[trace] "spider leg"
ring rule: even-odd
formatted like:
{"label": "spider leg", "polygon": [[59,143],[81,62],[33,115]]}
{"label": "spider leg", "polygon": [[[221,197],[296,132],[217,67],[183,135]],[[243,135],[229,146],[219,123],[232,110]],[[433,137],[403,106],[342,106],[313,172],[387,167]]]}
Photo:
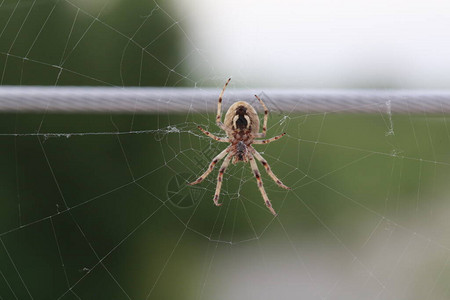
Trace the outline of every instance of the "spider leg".
{"label": "spider leg", "polygon": [[257,133],[256,136],[262,138],[266,136],[267,125],[268,117],[268,110],[263,101],[256,95],[255,96],[259,101],[263,107],[264,109],[264,117],[262,133]]}
{"label": "spider leg", "polygon": [[218,137],[208,131],[204,130],[201,126],[198,126],[198,130],[199,129],[206,135],[217,141],[222,142],[229,142],[229,139],[228,138],[224,138]]}
{"label": "spider leg", "polygon": [[200,176],[196,181],[189,183],[189,185],[194,185],[199,183],[203,181],[211,172],[218,161],[224,158],[229,151],[230,149],[230,147],[228,147],[221,152],[213,159],[205,173]]}
{"label": "spider leg", "polygon": [[226,82],[222,90],[222,91],[219,96],[218,103],[218,108],[217,112],[216,121],[217,126],[223,130],[225,130],[225,126],[224,125],[221,121],[221,116],[222,102],[222,98],[225,90],[227,86],[231,79],[230,77]]}
{"label": "spider leg", "polygon": [[218,202],[220,194],[221,187],[223,178],[223,175],[229,164],[232,158],[232,156],[230,153],[224,160],[219,171],[219,173],[217,179],[217,184],[215,193],[214,198],[214,204],[217,206],[221,206],[222,204]]}
{"label": "spider leg", "polygon": [[280,135],[276,136],[269,139],[263,140],[255,140],[254,139],[253,144],[265,144],[270,143],[279,139],[285,135],[287,133],[283,133]]}
{"label": "spider leg", "polygon": [[252,154],[249,153],[248,156],[252,170],[257,181],[257,184],[260,191],[264,200],[265,204],[274,216],[278,215],[277,214],[273,208],[271,203],[267,195],[263,186],[263,183],[256,163],[254,158]]}
{"label": "spider leg", "polygon": [[262,157],[262,155],[253,148],[249,146],[250,150],[257,160],[261,162],[269,176],[276,182],[279,187],[290,190],[292,189],[283,184],[272,171],[269,165],[266,160]]}

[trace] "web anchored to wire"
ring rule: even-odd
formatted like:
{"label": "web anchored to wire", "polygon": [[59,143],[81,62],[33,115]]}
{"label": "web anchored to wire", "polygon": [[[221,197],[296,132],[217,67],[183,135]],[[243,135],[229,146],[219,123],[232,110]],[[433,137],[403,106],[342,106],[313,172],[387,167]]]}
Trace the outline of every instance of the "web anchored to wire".
{"label": "web anchored to wire", "polygon": [[[228,139],[216,123],[217,96],[226,76],[197,75],[196,67],[213,67],[186,32],[183,19],[177,19],[158,3],[149,3],[137,13],[123,6],[120,13],[134,24],[133,28],[117,25],[110,16],[116,4],[109,0],[93,7],[78,1],[0,1],[1,83],[0,92],[0,166],[0,299],[138,299],[173,298],[181,293],[190,299],[227,298],[273,298],[280,295],[294,295],[309,299],[388,299],[449,299],[448,183],[450,171],[449,93],[442,91],[316,91],[258,89],[231,85],[223,97],[223,109],[227,109],[236,101],[245,101],[255,108],[265,128],[264,109],[254,94],[261,98],[270,112],[267,118],[267,137],[287,133],[279,142],[257,148],[279,180],[291,188],[290,192],[280,189],[270,174],[258,173],[278,217],[274,218],[263,202],[252,172],[245,164],[231,165],[223,175],[220,207],[213,206],[218,170],[203,180],[201,185],[188,186],[227,145],[216,141]],[[164,47],[173,34],[181,36],[188,48],[188,55],[169,59],[156,49]],[[101,47],[109,62],[97,68],[80,57],[94,47]],[[67,84],[110,86],[86,88],[60,87]],[[167,20],[158,32],[153,22],[163,17]],[[120,48],[119,55],[110,55],[111,43]],[[157,82],[163,88],[142,88],[149,82]],[[218,139],[212,139],[198,130],[198,126]],[[192,56],[197,60],[193,66],[186,63]],[[23,87],[27,84],[51,87]],[[57,36],[49,29],[59,29]]]}

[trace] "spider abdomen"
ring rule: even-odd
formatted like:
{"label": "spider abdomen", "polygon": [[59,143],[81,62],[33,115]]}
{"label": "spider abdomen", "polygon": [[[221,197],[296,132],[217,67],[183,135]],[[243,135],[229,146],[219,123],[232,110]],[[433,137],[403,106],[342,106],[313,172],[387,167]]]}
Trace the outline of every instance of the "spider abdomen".
{"label": "spider abdomen", "polygon": [[226,128],[226,132],[229,137],[234,136],[238,139],[237,135],[239,135],[243,132],[247,132],[251,134],[256,134],[259,130],[259,121],[258,116],[255,109],[248,103],[244,101],[238,101],[231,105],[227,112],[225,116],[224,124]]}

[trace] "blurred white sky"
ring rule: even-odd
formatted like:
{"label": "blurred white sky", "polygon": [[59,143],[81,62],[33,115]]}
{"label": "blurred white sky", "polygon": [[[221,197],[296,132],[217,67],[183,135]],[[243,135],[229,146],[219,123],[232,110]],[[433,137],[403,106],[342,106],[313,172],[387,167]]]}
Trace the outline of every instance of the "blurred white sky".
{"label": "blurred white sky", "polygon": [[[409,0],[349,0],[345,1],[315,0],[252,1],[244,0],[211,1],[207,0],[176,1],[177,16],[182,20],[182,26],[202,55],[192,55],[191,66],[199,69],[206,75],[233,76],[234,84],[304,88],[374,88],[381,87],[404,88],[450,88],[450,2],[446,0],[413,1]],[[192,45],[187,45],[186,53],[192,52]]]}

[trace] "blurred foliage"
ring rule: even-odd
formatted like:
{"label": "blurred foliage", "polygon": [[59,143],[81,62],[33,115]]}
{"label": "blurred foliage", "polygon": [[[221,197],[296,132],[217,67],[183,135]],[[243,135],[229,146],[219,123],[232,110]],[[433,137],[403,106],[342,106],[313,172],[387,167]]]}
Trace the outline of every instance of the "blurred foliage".
{"label": "blurred foliage", "polygon": [[[371,252],[384,253],[378,247],[384,243],[373,244],[369,251],[364,248],[373,231],[381,224],[382,230],[400,240],[412,234],[421,238],[421,268],[406,273],[416,276],[407,287],[418,298],[448,299],[450,274],[441,270],[449,252],[429,255],[434,243],[445,249],[450,246],[446,207],[450,174],[450,136],[445,116],[408,115],[284,114],[270,114],[269,137],[287,131],[287,136],[274,144],[255,146],[267,160],[275,172],[293,191],[280,190],[263,171],[264,185],[280,217],[274,220],[264,205],[248,165],[234,164],[227,170],[221,196],[222,208],[212,204],[217,169],[202,184],[191,187],[185,184],[203,172],[209,162],[225,145],[211,140],[197,130],[199,124],[220,135],[214,123],[215,115],[130,115],[0,114],[0,299],[146,299],[177,299],[219,298],[218,288],[234,289],[226,281],[241,277],[236,270],[222,282],[220,265],[213,260],[224,260],[227,266],[246,267],[249,274],[261,265],[272,273],[271,265],[294,265],[300,257],[286,258],[286,249],[299,249],[307,264],[314,261],[308,250],[318,255],[327,269],[340,264],[343,270],[353,265],[354,258],[348,252],[364,258]],[[181,57],[182,31],[160,6],[148,0],[114,1],[53,0],[31,1],[4,0],[0,2],[0,57],[1,85],[58,85],[177,86],[186,82],[176,73],[184,68],[185,58]],[[264,259],[263,249],[267,254],[282,252],[274,261]],[[377,274],[389,284],[392,272]],[[239,260],[250,252],[255,264]],[[285,274],[274,274],[272,278],[286,278]],[[429,283],[430,274],[440,274]],[[390,263],[389,252],[382,262]],[[333,252],[337,246],[345,249],[341,252]],[[142,129],[148,133],[133,133]]]}
{"label": "blurred foliage", "polygon": [[0,3],[0,70],[2,70],[1,85],[83,85],[148,86],[183,85],[183,78],[176,73],[182,67],[180,53],[181,44],[180,31],[161,6],[157,6],[153,1],[140,0],[122,1],[60,1],[56,0],[42,1],[15,1],[5,0]]}
{"label": "blurred foliage", "polygon": [[[143,299],[155,285],[151,296],[161,299],[171,299],[181,292],[188,298],[193,298],[201,282],[206,255],[211,255],[208,249],[221,239],[220,249],[239,249],[239,245],[252,245],[252,239],[273,244],[288,233],[294,244],[312,246],[311,237],[322,237],[323,243],[336,235],[343,244],[356,253],[381,218],[408,225],[408,229],[450,246],[447,227],[433,227],[433,212],[444,204],[442,196],[448,190],[450,154],[450,140],[445,119],[439,116],[392,116],[393,136],[388,115],[355,115],[333,114],[271,116],[269,136],[285,131],[289,134],[274,144],[255,146],[266,158],[275,172],[294,191],[286,192],[278,187],[263,173],[264,184],[285,228],[280,228],[265,207],[248,165],[231,165],[226,174],[221,196],[222,208],[212,205],[217,170],[202,184],[192,187],[184,184],[200,175],[214,155],[227,145],[210,140],[197,130],[197,123],[219,134],[211,115],[171,115],[45,115],[5,114],[0,117],[0,133],[34,133],[38,127],[42,133],[73,133],[59,136],[0,136],[0,226],[1,238],[34,299],[55,299],[68,290],[64,270],[71,286],[83,277],[73,290],[83,299],[123,299],[124,294],[105,269],[110,272],[133,299]],[[27,299],[26,292],[4,248],[0,247],[1,270],[20,299]],[[0,295],[4,298],[10,297],[10,290],[3,282]],[[151,130],[147,133],[133,134],[133,130]],[[170,289],[174,282],[181,284],[177,289]],[[84,132],[109,134],[75,134]]]}

